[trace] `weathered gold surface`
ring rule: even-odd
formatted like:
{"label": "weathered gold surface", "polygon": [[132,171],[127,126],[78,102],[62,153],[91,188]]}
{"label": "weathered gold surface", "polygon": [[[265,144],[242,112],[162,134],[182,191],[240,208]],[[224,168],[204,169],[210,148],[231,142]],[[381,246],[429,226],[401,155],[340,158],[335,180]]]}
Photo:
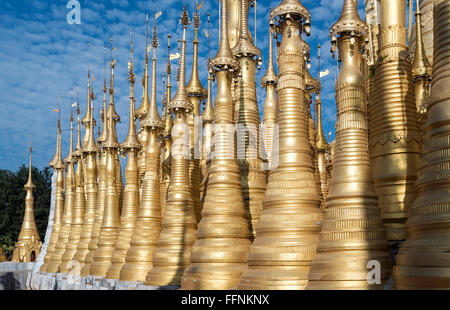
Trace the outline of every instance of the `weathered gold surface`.
{"label": "weathered gold surface", "polygon": [[26,191],[24,219],[23,220],[21,230],[18,237],[18,241],[16,242],[11,261],[16,262],[32,262],[36,261],[42,246],[35,222],[34,211],[34,203],[33,190],[36,188],[32,180],[32,176],[31,172],[32,166],[32,147],[30,144],[30,151],[29,170],[27,183],[24,186]]}
{"label": "weathered gold surface", "polygon": [[414,96],[414,87],[411,74],[411,63],[408,57],[406,41],[407,33],[405,26],[405,1],[399,0],[380,0],[381,11],[378,60],[375,66],[374,83],[373,93],[369,95],[370,101],[370,154],[372,165],[372,173],[375,183],[375,189],[378,195],[387,239],[395,243],[403,240],[407,237],[404,225],[407,215],[407,211],[414,197],[414,183],[416,179],[420,150],[420,135]]}
{"label": "weathered gold surface", "polygon": [[450,233],[450,126],[450,78],[448,74],[450,70],[450,58],[449,39],[450,27],[450,0],[445,0],[435,1],[434,16],[434,52],[433,75],[430,101],[428,106],[427,119],[421,159],[421,163],[416,184],[416,191],[417,195],[409,211],[406,227],[408,232],[408,238],[403,244],[397,256],[397,264],[394,269],[395,288],[400,289],[450,289],[450,259],[449,255]]}
{"label": "weathered gold surface", "polygon": [[[356,4],[353,0],[345,0],[340,20],[341,26],[333,33],[334,24],[331,34],[336,36],[342,67],[335,87],[337,109],[336,142],[339,147],[336,151],[333,172],[331,178],[330,192],[327,196],[322,228],[317,249],[317,255],[311,263],[309,278],[308,289],[382,289],[391,272],[391,264],[388,244],[385,238],[380,210],[371,175],[368,145],[365,92],[364,78],[360,70],[362,57],[360,49],[366,29],[359,17]],[[367,280],[368,262],[375,260],[380,263],[381,273],[379,284],[370,284]],[[348,25],[360,25],[356,28]]]}
{"label": "weathered gold surface", "polygon": [[120,219],[120,230],[111,260],[111,264],[106,275],[107,278],[118,279],[120,275],[120,270],[125,263],[125,259],[128,249],[130,248],[131,240],[134,230],[139,208],[138,172],[137,163],[137,153],[141,147],[137,137],[134,111],[135,113],[135,103],[134,92],[135,76],[133,62],[133,42],[131,42],[131,55],[128,67],[129,72],[128,76],[130,84],[129,128],[125,141],[120,144],[120,151],[127,154],[127,165],[125,169],[126,186],[125,189],[124,201]]}
{"label": "weathered gold surface", "polygon": [[232,72],[239,71],[239,64],[234,58],[231,53],[228,36],[227,21],[227,2],[222,0],[221,30],[219,51],[216,56],[210,63],[210,69],[215,73],[217,80],[217,93],[214,104],[215,110],[215,154],[211,161],[207,190],[202,212],[202,218],[197,229],[197,239],[191,251],[191,264],[183,275],[181,282],[181,289],[228,289],[233,287],[238,283],[240,275],[245,271],[248,248],[250,244],[250,237],[242,195],[242,191],[239,178],[239,169],[236,158],[236,142],[234,130],[227,131],[225,127],[233,124],[233,104],[230,84]]}
{"label": "weathered gold surface", "polygon": [[278,58],[277,111],[276,122],[279,126],[279,142],[278,167],[270,171],[262,212],[259,219],[255,238],[248,255],[248,269],[241,278],[237,289],[303,289],[307,284],[309,265],[316,253],[316,247],[322,214],[319,208],[320,198],[317,191],[308,137],[307,109],[305,99],[305,60],[309,53],[300,34],[304,32],[309,33],[309,11],[297,0],[285,0],[271,12],[271,19],[279,23],[275,30],[283,37],[278,50]]}

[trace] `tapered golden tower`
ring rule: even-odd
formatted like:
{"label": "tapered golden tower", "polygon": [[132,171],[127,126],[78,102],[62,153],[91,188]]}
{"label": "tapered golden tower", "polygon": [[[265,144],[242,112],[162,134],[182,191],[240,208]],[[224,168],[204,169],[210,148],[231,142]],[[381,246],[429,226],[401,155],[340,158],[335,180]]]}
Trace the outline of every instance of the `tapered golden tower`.
{"label": "tapered golden tower", "polygon": [[419,121],[422,125],[425,121],[427,105],[428,105],[429,92],[430,80],[431,82],[432,67],[429,62],[426,54],[424,45],[423,41],[422,26],[422,21],[421,12],[419,6],[419,1],[417,0],[416,23],[416,45],[413,64],[412,65],[412,76],[414,83],[415,87],[415,91],[416,105]]}
{"label": "tapered golden tower", "polygon": [[211,161],[207,191],[202,212],[202,219],[199,224],[197,234],[197,239],[191,251],[191,264],[182,276],[181,289],[229,289],[236,285],[242,272],[246,269],[247,252],[250,245],[250,235],[243,201],[236,155],[236,142],[233,123],[233,104],[230,83],[233,74],[239,70],[239,64],[231,54],[228,37],[227,20],[227,1],[222,0],[221,30],[219,51],[214,59],[210,63],[210,69],[215,73],[217,80],[217,94],[214,105],[215,109],[215,145],[214,156]]}
{"label": "tapered golden tower", "polygon": [[94,226],[97,203],[98,184],[97,183],[98,176],[97,163],[97,159],[98,147],[95,141],[94,134],[94,121],[93,117],[94,111],[94,94],[93,91],[89,94],[90,100],[89,105],[91,106],[91,110],[89,113],[89,118],[85,123],[86,131],[89,135],[87,140],[83,147],[83,158],[85,170],[85,182],[86,204],[82,229],[79,242],[75,253],[73,256],[73,260],[80,264],[80,268],[74,268],[72,272],[79,273],[81,272],[81,262],[85,261],[86,256],[89,252],[89,243],[91,239],[93,227]]}
{"label": "tapered golden tower", "polygon": [[206,104],[204,109],[202,113],[203,129],[202,150],[202,154],[201,167],[203,179],[201,185],[201,201],[203,205],[206,196],[208,179],[209,179],[209,174],[211,163],[211,158],[213,142],[213,135],[214,119],[215,119],[213,106],[212,105],[212,91],[211,87],[213,77],[208,70],[208,91]]}
{"label": "tapered golden tower", "polygon": [[407,215],[407,210],[414,197],[414,183],[416,179],[420,150],[420,134],[414,97],[414,87],[411,74],[411,63],[408,58],[406,41],[407,33],[405,26],[405,1],[399,0],[380,0],[380,6],[381,10],[378,59],[375,66],[375,73],[373,77],[373,92],[370,96],[370,153],[372,165],[372,174],[375,181],[375,189],[378,195],[387,239],[395,243],[403,240],[407,237],[404,225]]}
{"label": "tapered golden tower", "polygon": [[272,164],[272,151],[274,135],[276,114],[276,88],[278,79],[274,69],[273,60],[273,45],[272,41],[273,33],[273,29],[269,29],[269,58],[267,64],[267,70],[265,74],[261,79],[261,87],[265,88],[266,96],[263,109],[264,141],[263,140],[265,154],[267,161],[269,170],[271,170]]}
{"label": "tapered golden tower", "polygon": [[255,237],[257,221],[262,210],[262,205],[266,184],[266,171],[260,156],[259,139],[259,128],[260,122],[256,91],[256,84],[255,80],[256,66],[261,60],[261,51],[249,41],[248,14],[249,4],[248,0],[240,0],[241,7],[240,12],[240,29],[238,41],[232,51],[233,56],[238,60],[241,69],[235,93],[234,113],[237,126],[237,150],[238,162],[240,173],[240,179],[244,204],[247,214],[247,218],[251,234],[251,241]]}
{"label": "tapered golden tower", "polygon": [[149,93],[149,81],[148,64],[149,60],[148,53],[148,13],[146,16],[146,27],[145,34],[146,42],[145,49],[146,47],[145,56],[145,64],[144,75],[142,81],[143,90],[142,103],[140,108],[135,111],[135,116],[140,122],[140,127],[138,133],[138,141],[141,143],[142,147],[138,153],[137,158],[138,176],[139,196],[140,200],[142,199],[143,183],[146,170],[146,161],[145,157],[148,140],[148,131],[143,128],[141,124],[142,119],[145,117],[150,106]]}
{"label": "tapered golden tower", "polygon": [[437,0],[434,6],[434,56],[432,85],[425,130],[425,136],[422,148],[421,166],[419,170],[416,185],[416,197],[409,211],[406,226],[408,233],[408,238],[403,244],[397,256],[397,264],[394,269],[395,288],[400,289],[450,289],[450,259],[449,255],[450,225],[450,170],[449,166],[450,160],[450,95],[450,59],[448,35],[450,31],[450,0]]}
{"label": "tapered golden tower", "polygon": [[[326,159],[329,147],[324,135],[322,121],[322,104],[320,95],[321,89],[320,80],[319,82],[319,86],[316,91],[317,121],[317,126],[315,146],[317,154],[317,168],[319,172],[320,182],[320,191],[325,202],[328,195],[327,176]],[[319,73],[320,75],[320,68]]]}
{"label": "tapered golden tower", "polygon": [[[316,184],[317,190],[320,196],[321,200],[321,209],[323,209],[325,204],[321,187],[320,173],[319,169],[318,160],[318,152],[316,144],[317,132],[316,127],[316,123],[313,117],[313,114],[311,110],[312,98],[313,94],[317,99],[320,95],[320,82],[313,78],[310,73],[308,68],[308,64],[305,64],[305,90],[306,88],[305,95],[307,104],[306,105],[308,121],[308,127],[309,139],[311,150],[314,173],[314,177]],[[315,104],[315,111],[317,111],[317,104]]]}
{"label": "tapered golden tower", "polygon": [[65,248],[68,241],[72,220],[73,210],[75,191],[74,168],[73,145],[73,112],[71,109],[70,122],[71,122],[70,129],[70,140],[69,153],[64,160],[67,167],[67,171],[65,181],[65,187],[64,208],[62,221],[57,241],[55,245],[55,249],[45,270],[43,271],[50,273],[54,273],[58,272],[62,257],[65,251]]}
{"label": "tapered golden tower", "polygon": [[86,206],[86,202],[84,178],[84,168],[83,153],[81,143],[81,127],[79,103],[78,100],[77,109],[77,142],[75,150],[73,154],[74,161],[76,162],[75,177],[75,191],[71,226],[69,236],[61,261],[58,272],[66,273],[71,269],[73,256],[75,253],[80,239],[83,226],[84,215]]}
{"label": "tapered golden tower", "polygon": [[[311,263],[309,278],[308,289],[382,289],[391,272],[391,263],[388,244],[384,234],[381,214],[371,175],[367,133],[368,127],[365,94],[365,80],[360,70],[362,59],[360,48],[367,31],[365,23],[360,19],[354,0],[345,0],[340,18],[331,28],[332,46],[333,52],[337,44],[339,51],[339,56],[342,62],[341,71],[335,86],[337,111],[336,138],[337,147],[329,194],[326,200],[322,230],[320,234],[317,255]],[[379,284],[370,284],[367,278],[368,270],[367,266],[370,261],[380,262],[381,275]]]}
{"label": "tapered golden tower", "polygon": [[309,52],[301,36],[303,32],[309,35],[310,13],[298,0],[282,0],[284,1],[271,12],[270,18],[279,24],[274,27],[283,38],[278,50],[278,60],[277,109],[276,122],[279,126],[279,159],[278,166],[270,172],[261,215],[258,224],[255,238],[248,255],[248,269],[241,278],[237,289],[302,289],[307,285],[309,265],[315,255],[322,215],[319,207],[321,200],[316,186],[308,136],[307,110],[305,99],[305,60]]}
{"label": "tapered golden tower", "polygon": [[[61,135],[62,131],[61,126],[61,118],[59,115],[57,126],[57,139],[56,152],[53,158],[50,162],[50,165],[57,174],[56,181],[56,187],[55,202],[54,213],[53,226],[51,235],[44,260],[44,264],[41,266],[40,271],[45,272],[50,261],[52,255],[55,250],[56,242],[57,242],[62,222],[64,199],[64,172],[65,166],[62,158],[61,143]],[[61,97],[59,97],[59,113],[61,113]]]}
{"label": "tapered golden tower", "polygon": [[187,155],[190,150],[189,136],[187,136],[187,114],[195,108],[189,97],[185,85],[186,34],[186,28],[190,23],[186,4],[181,17],[181,23],[183,27],[183,34],[179,76],[177,92],[175,96],[168,106],[169,110],[174,113],[174,124],[171,135],[173,143],[171,165],[171,175],[166,206],[162,223],[162,227],[157,246],[153,259],[153,267],[147,275],[145,284],[157,286],[172,285],[179,285],[184,271],[189,265],[189,259],[192,246],[196,239],[197,222],[194,205],[191,193],[191,187],[189,175],[190,162]]}
{"label": "tapered golden tower", "polygon": [[94,276],[105,276],[111,264],[112,254],[113,253],[119,232],[120,226],[119,193],[117,182],[119,182],[119,175],[117,167],[119,145],[116,132],[116,122],[119,117],[115,111],[114,102],[114,71],[116,60],[112,59],[110,65],[111,73],[109,94],[110,98],[108,112],[108,135],[102,146],[105,150],[106,156],[105,177],[106,193],[103,217],[96,249],[93,256],[93,261],[90,266],[89,273]]}
{"label": "tapered golden tower", "polygon": [[14,262],[35,262],[40,252],[43,243],[40,240],[39,234],[36,227],[34,213],[34,203],[33,190],[36,188],[32,180],[32,175],[31,171],[32,167],[32,146],[31,143],[29,148],[30,154],[29,167],[28,180],[24,187],[26,191],[24,218],[17,242],[16,242],[11,261]]}
{"label": "tapered golden tower", "polygon": [[80,261],[81,276],[86,276],[89,274],[90,266],[93,261],[93,257],[97,246],[100,230],[102,224],[106,195],[106,185],[105,181],[106,175],[106,150],[102,146],[108,135],[108,117],[106,99],[107,86],[106,77],[106,47],[104,47],[105,59],[104,71],[103,100],[103,108],[101,116],[103,123],[102,131],[97,140],[98,151],[97,156],[98,185],[97,190],[97,197],[95,215],[90,238],[88,245],[88,252],[85,257],[84,261]]}
{"label": "tapered golden tower", "polygon": [[[199,222],[201,218],[200,189],[200,158],[201,138],[200,140],[201,132],[197,118],[200,116],[200,105],[207,95],[207,91],[203,87],[200,80],[198,72],[198,47],[199,43],[198,38],[198,29],[200,25],[200,17],[197,9],[198,5],[196,1],[196,9],[193,20],[194,26],[193,57],[193,61],[191,77],[186,89],[188,97],[193,105],[193,109],[187,113],[187,123],[189,127],[190,137],[190,149],[191,155],[189,163],[189,173],[192,196],[197,222]],[[196,128],[198,132],[194,132]]]}
{"label": "tapered golden tower", "polygon": [[[120,221],[120,230],[112,257],[112,264],[107,273],[106,278],[118,279],[120,275],[120,271],[125,262],[125,258],[131,242],[139,209],[138,171],[137,166],[137,152],[140,150],[141,146],[137,139],[135,119],[135,102],[134,93],[135,75],[133,61],[133,42],[131,38],[130,49],[130,61],[128,64],[128,77],[130,84],[129,126],[127,136],[125,140],[120,146],[121,151],[127,154],[127,165],[125,169],[125,175],[126,183],[124,201]],[[130,39],[132,34],[130,33]]]}
{"label": "tapered golden tower", "polygon": [[161,186],[160,190],[161,192],[160,196],[161,202],[161,217],[163,217],[167,198],[168,198],[168,191],[170,182],[171,172],[171,153],[172,145],[171,132],[173,127],[173,123],[172,116],[169,109],[168,110],[168,105],[171,100],[171,78],[170,47],[170,40],[171,36],[169,33],[168,38],[168,59],[166,68],[167,78],[167,84],[165,96],[165,100],[163,112],[164,129],[162,133],[163,137],[163,142],[161,170]]}
{"label": "tapered golden tower", "polygon": [[[91,129],[89,125],[90,120],[91,116],[90,116],[92,109],[92,101],[93,99],[91,97],[93,89],[91,89],[91,72],[89,68],[88,73],[88,77],[87,98],[87,104],[85,116],[81,119],[81,123],[85,128],[85,133],[82,143],[83,141],[83,147],[87,145],[89,137],[90,137],[90,131]],[[94,126],[92,127],[95,127],[95,119],[93,117]]]}
{"label": "tapered golden tower", "polygon": [[[153,256],[158,240],[161,227],[160,188],[160,149],[158,141],[158,136],[164,125],[159,115],[156,99],[156,48],[160,45],[156,33],[156,21],[155,23],[152,44],[153,49],[152,70],[152,80],[151,99],[149,107],[145,116],[141,121],[141,125],[147,133],[147,145],[145,151],[146,170],[143,181],[143,185],[138,216],[136,221],[135,228],[131,241],[131,245],[129,249],[123,266],[120,273],[120,280],[125,281],[145,281],[148,271],[152,268]],[[146,62],[148,62],[148,55],[146,52]]]}

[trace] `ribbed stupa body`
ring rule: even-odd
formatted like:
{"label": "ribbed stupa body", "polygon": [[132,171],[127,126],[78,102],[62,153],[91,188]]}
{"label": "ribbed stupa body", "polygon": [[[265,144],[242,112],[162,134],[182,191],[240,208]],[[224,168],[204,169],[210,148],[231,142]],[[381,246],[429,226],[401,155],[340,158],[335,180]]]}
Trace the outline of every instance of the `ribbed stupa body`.
{"label": "ribbed stupa body", "polygon": [[[98,175],[97,173],[97,169],[96,152],[90,152],[85,155],[86,157],[85,167],[86,175],[86,206],[81,234],[80,235],[80,239],[77,248],[77,250],[73,256],[73,260],[79,262],[84,262],[87,254],[89,253],[89,243],[91,239],[93,224],[94,226],[96,208],[97,206],[97,193],[98,189],[97,180]],[[75,268],[74,271],[77,272],[81,272],[81,269]]]}
{"label": "ribbed stupa body", "polygon": [[147,146],[148,132],[149,131],[142,129],[144,128],[140,128],[138,134],[138,139],[142,146],[142,147],[137,154],[138,179],[139,199],[141,199],[142,192],[143,188],[143,182],[145,175],[146,166],[145,155],[145,150]]}
{"label": "ribbed stupa body", "polygon": [[159,166],[160,156],[160,152],[157,140],[157,133],[160,127],[152,127],[149,131],[145,157],[146,161],[146,171],[144,179],[139,211],[131,241],[131,245],[127,253],[126,260],[120,272],[120,281],[145,281],[146,275],[152,267],[153,255],[157,244],[161,226],[160,191]]}
{"label": "ribbed stupa body", "polygon": [[[83,148],[84,166],[84,170],[86,174],[85,179],[86,208],[85,210],[83,224],[79,242],[78,245],[77,250],[73,256],[73,260],[77,262],[77,263],[84,262],[89,250],[88,246],[91,239],[92,229],[94,224],[97,199],[97,192],[98,188],[97,181],[98,177],[97,168],[97,161],[96,157],[98,150],[93,133],[93,111],[90,111],[89,120],[85,122],[86,130],[89,135]],[[74,268],[73,271],[78,274],[81,272],[81,268]]]}
{"label": "ribbed stupa body", "polygon": [[239,64],[233,57],[230,50],[228,38],[226,1],[222,0],[222,6],[221,35],[219,51],[214,59],[210,63],[210,67],[215,73],[217,80],[217,93],[214,104],[215,114],[215,152],[211,162],[207,190],[202,212],[202,218],[198,226],[197,239],[192,248],[190,258],[191,264],[182,276],[181,289],[228,289],[233,287],[238,283],[240,275],[245,272],[248,248],[250,244],[250,237],[242,195],[239,172],[236,156],[236,142],[233,123],[233,101],[230,82],[232,78],[232,71],[239,70]]}
{"label": "ribbed stupa body", "polygon": [[24,187],[26,191],[24,218],[22,224],[21,230],[18,237],[18,241],[16,242],[11,261],[14,262],[35,262],[40,252],[42,245],[35,223],[33,190],[36,188],[32,181],[32,176],[31,172],[32,166],[32,149],[30,145],[30,158],[29,167],[28,180]]}
{"label": "ribbed stupa body", "polygon": [[[157,96],[156,89],[156,51],[158,41],[156,37],[156,25],[154,30],[153,45],[152,76],[151,99],[149,109],[145,116],[141,121],[141,127],[147,131],[147,145],[144,156],[146,163],[146,170],[143,182],[142,194],[141,194],[139,211],[131,241],[131,245],[127,253],[124,264],[120,272],[120,280],[125,281],[145,281],[148,271],[152,268],[153,256],[157,243],[161,228],[160,169],[160,146],[158,140],[158,136],[164,125],[159,115],[156,100]],[[144,87],[144,93],[148,95],[148,82]]]}
{"label": "ribbed stupa body", "polygon": [[[193,62],[191,78],[186,88],[187,94],[193,106],[193,110],[187,113],[187,123],[189,127],[190,137],[190,149],[191,156],[189,162],[189,169],[190,183],[195,212],[197,218],[197,222],[199,222],[201,218],[200,187],[201,177],[199,151],[201,146],[200,137],[201,133],[199,125],[201,125],[196,118],[200,117],[200,104],[206,96],[206,91],[203,87],[199,78],[198,69],[198,47],[199,43],[198,38],[198,29],[200,24],[200,20],[197,10],[194,15],[195,35],[193,43]],[[196,148],[198,151],[194,152]]]}
{"label": "ribbed stupa body", "polygon": [[128,133],[125,140],[120,146],[120,150],[127,154],[127,164],[125,171],[126,186],[125,186],[123,207],[121,211],[120,224],[120,230],[112,257],[111,262],[112,263],[106,275],[107,278],[118,279],[120,275],[120,271],[125,262],[127,252],[131,245],[131,240],[134,230],[139,209],[138,169],[137,164],[137,153],[141,147],[136,134],[135,114],[135,105],[134,90],[135,76],[133,64],[133,48],[131,48],[131,60],[129,64],[129,72],[128,76],[130,83],[130,93],[129,124]]}
{"label": "ribbed stupa body", "polygon": [[261,58],[261,51],[250,43],[248,36],[248,10],[249,4],[247,0],[241,0],[240,21],[240,33],[237,44],[232,50],[233,54],[239,62],[241,68],[235,93],[234,112],[235,122],[237,126],[237,145],[238,163],[240,174],[240,180],[242,189],[242,193],[252,240],[254,239],[256,232],[256,227],[259,216],[262,210],[262,205],[266,184],[266,171],[260,156],[260,138],[260,126],[259,112],[257,100],[255,78],[257,57]]}
{"label": "ribbed stupa body", "polygon": [[119,233],[120,225],[119,201],[117,193],[117,188],[114,181],[117,177],[116,172],[116,168],[115,157],[117,157],[117,149],[104,146],[106,155],[105,182],[106,191],[103,216],[98,239],[97,246],[94,252],[92,263],[90,265],[89,274],[96,276],[106,276],[107,271],[111,264],[112,254],[115,248],[115,244]]}
{"label": "ribbed stupa body", "polygon": [[[94,221],[92,228],[90,240],[88,244],[88,252],[83,262],[80,262],[81,270],[81,276],[86,276],[90,274],[90,266],[93,261],[93,257],[96,249],[97,249],[98,240],[102,223],[106,196],[106,153],[105,149],[99,149],[98,156],[98,184],[96,206]],[[108,130],[104,127],[107,127],[107,121],[104,121],[104,126],[103,131]],[[99,141],[100,147],[101,145]]]}
{"label": "ribbed stupa body", "polygon": [[315,255],[322,214],[319,207],[320,199],[316,186],[308,136],[307,112],[304,92],[305,62],[306,47],[300,35],[309,21],[309,13],[298,0],[285,0],[271,12],[271,19],[276,16],[289,17],[279,25],[282,36],[282,42],[278,49],[278,62],[277,109],[276,122],[279,126],[279,157],[278,167],[270,171],[262,212],[259,219],[255,238],[248,255],[248,269],[241,278],[237,289],[302,289],[307,285],[309,265]]}
{"label": "ribbed stupa body", "polygon": [[409,211],[406,225],[408,236],[399,251],[394,271],[395,287],[399,289],[450,289],[450,259],[449,255],[450,233],[450,121],[450,76],[450,53],[448,40],[450,31],[450,0],[444,0],[435,1],[434,16],[434,56],[432,85],[425,130],[425,136],[422,148],[421,164],[416,185],[416,197]]}
{"label": "ribbed stupa body", "polygon": [[[327,196],[322,228],[317,249],[317,255],[312,262],[309,275],[308,289],[382,289],[391,272],[391,263],[388,244],[385,238],[381,214],[371,175],[370,160],[368,152],[368,127],[365,94],[365,80],[360,70],[361,56],[359,50],[361,43],[361,36],[365,29],[361,28],[360,32],[355,32],[355,44],[351,43],[351,30],[347,31],[345,25],[338,30],[340,34],[338,40],[339,54],[342,61],[341,71],[335,86],[337,111],[336,140],[338,147],[336,151],[333,172],[331,178],[330,190]],[[373,260],[379,261],[381,270],[380,284],[369,284],[367,277],[368,270],[367,263]],[[344,7],[341,17],[347,21],[356,19],[357,7],[353,0],[345,0]],[[350,11],[356,16],[349,16]]]}
{"label": "ribbed stupa body", "polygon": [[147,275],[145,284],[158,286],[173,285],[179,285],[184,271],[189,265],[189,259],[192,246],[196,239],[197,219],[191,191],[195,186],[199,194],[199,183],[200,171],[198,171],[198,184],[192,184],[192,172],[191,168],[199,170],[199,162],[193,167],[188,159],[188,152],[193,153],[191,147],[192,137],[187,135],[187,114],[193,110],[194,106],[186,91],[185,82],[186,40],[186,27],[189,22],[189,16],[185,7],[181,19],[183,26],[183,36],[180,63],[180,69],[177,92],[174,98],[168,105],[168,109],[174,113],[174,122],[171,134],[173,144],[171,160],[171,173],[168,193],[160,235],[153,259],[153,267]]}
{"label": "ribbed stupa body", "polygon": [[85,187],[84,180],[85,182],[84,171],[85,171],[83,157],[81,142],[81,124],[79,114],[79,108],[78,106],[77,135],[77,145],[75,150],[73,153],[73,158],[76,164],[75,175],[74,182],[75,180],[75,189],[74,202],[72,212],[72,218],[69,236],[64,253],[61,259],[61,263],[59,266],[59,272],[64,273],[68,272],[72,265],[72,259],[77,249],[78,244],[80,240],[86,205]]}
{"label": "ribbed stupa body", "polygon": [[411,63],[408,58],[406,41],[407,33],[405,26],[405,1],[399,0],[381,0],[381,22],[380,27],[378,61],[375,66],[374,87],[370,105],[370,153],[372,165],[372,174],[375,181],[375,189],[379,197],[379,204],[381,208],[387,239],[391,241],[400,241],[406,239],[406,231],[404,226],[407,216],[407,211],[414,197],[414,183],[416,179],[420,152],[420,134],[417,116],[411,72]]}
{"label": "ribbed stupa body", "polygon": [[180,140],[189,141],[183,136],[186,123],[186,111],[175,111],[174,126],[171,134],[173,143],[176,147],[172,149],[171,164],[171,173],[165,210],[158,242],[153,259],[153,267],[147,275],[145,284],[154,286],[179,285],[184,271],[189,265],[190,254],[192,246],[196,239],[197,221],[193,201],[191,194],[191,188],[189,180],[189,162],[183,149],[186,146]]}
{"label": "ribbed stupa body", "polygon": [[58,272],[60,263],[65,250],[65,247],[68,241],[72,220],[75,191],[74,168],[74,160],[72,156],[73,142],[73,126],[71,123],[70,138],[70,142],[69,153],[65,160],[67,171],[65,181],[65,187],[64,208],[62,220],[57,242],[56,241],[55,249],[51,256],[50,260],[45,271],[49,273],[54,273]]}
{"label": "ribbed stupa body", "polygon": [[86,206],[86,202],[84,182],[83,167],[84,163],[83,162],[82,153],[81,149],[77,149],[75,154],[75,158],[77,165],[75,171],[75,183],[76,183],[74,200],[73,213],[72,221],[68,241],[66,245],[64,254],[63,254],[59,268],[59,272],[63,273],[67,273],[70,269],[72,265],[72,260],[74,255],[77,250],[78,244],[79,243],[83,226],[84,215]]}
{"label": "ribbed stupa body", "polygon": [[120,161],[117,169],[118,153],[119,145],[116,132],[116,122],[121,120],[115,109],[114,100],[114,74],[115,60],[112,60],[110,65],[111,73],[110,77],[109,102],[107,122],[108,130],[106,139],[102,145],[105,151],[106,160],[105,167],[105,198],[103,215],[97,245],[93,255],[93,260],[89,268],[89,275],[105,277],[111,263],[112,256],[120,229],[120,190],[123,186],[119,175],[121,175],[120,166]]}

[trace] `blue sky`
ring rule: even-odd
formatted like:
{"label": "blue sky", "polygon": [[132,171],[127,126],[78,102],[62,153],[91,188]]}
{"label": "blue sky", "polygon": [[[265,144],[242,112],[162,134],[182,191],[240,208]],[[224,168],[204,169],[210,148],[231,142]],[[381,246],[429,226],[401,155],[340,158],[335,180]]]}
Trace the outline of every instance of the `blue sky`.
{"label": "blue sky", "polygon": [[[109,45],[109,38],[113,33],[116,47],[115,94],[116,108],[123,121],[116,126],[120,142],[125,138],[128,124],[129,88],[126,75],[129,56],[129,32],[132,28],[135,45],[135,61],[136,73],[140,81],[143,76],[145,44],[145,13],[154,14],[154,1],[113,0],[105,1],[79,0],[81,7],[81,25],[66,23],[66,16],[69,11],[66,7],[68,0],[47,1],[2,0],[0,7],[0,169],[16,170],[19,166],[28,162],[28,148],[31,132],[33,136],[33,165],[40,168],[47,166],[55,151],[57,113],[51,111],[58,107],[58,95],[62,96],[63,155],[67,155],[69,138],[70,90],[79,84],[82,116],[85,112],[88,62],[95,74],[94,90],[99,100],[94,101],[97,121],[102,96],[103,66],[103,44]],[[323,79],[324,132],[334,131],[336,112],[334,95],[335,63],[330,57],[329,28],[339,17],[344,0],[301,0],[310,11],[312,16],[311,36],[307,40],[311,47],[311,73],[317,77],[317,44],[322,44],[322,70],[329,69],[331,74]],[[158,81],[162,80],[167,58],[167,33],[172,34],[172,51],[176,52],[176,41],[181,32],[181,27],[178,21],[184,4],[184,0],[157,1],[157,11],[162,10],[163,14],[158,20],[158,32],[161,46],[157,50],[158,66],[157,71]],[[200,43],[200,77],[205,88],[206,82],[207,39],[203,34],[203,28],[207,27],[207,12],[211,13],[211,57],[215,56],[218,45],[218,0],[206,0],[201,12]],[[257,45],[263,52],[263,65],[257,76],[257,82],[264,75],[268,56],[268,18],[271,0],[258,0],[257,5]],[[187,34],[187,66],[188,80],[191,73],[193,26],[189,26]],[[261,113],[265,94],[259,86],[257,92]],[[254,36],[254,10],[250,9],[250,30]],[[139,107],[142,88],[138,83],[135,93]],[[162,101],[163,83],[158,83],[158,102]],[[360,17],[364,19],[363,0],[358,0]],[[188,0],[189,11],[192,18],[195,0]],[[271,5],[275,6],[282,2],[273,0]],[[174,74],[171,83],[175,84]]]}

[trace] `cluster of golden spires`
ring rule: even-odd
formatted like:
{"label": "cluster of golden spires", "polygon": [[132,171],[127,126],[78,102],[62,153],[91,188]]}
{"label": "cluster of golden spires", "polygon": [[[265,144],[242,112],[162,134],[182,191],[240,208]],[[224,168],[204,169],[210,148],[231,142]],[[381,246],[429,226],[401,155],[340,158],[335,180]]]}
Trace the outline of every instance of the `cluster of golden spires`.
{"label": "cluster of golden spires", "polygon": [[[256,90],[256,70],[261,64],[261,50],[255,46],[248,26],[249,0],[222,0],[219,50],[215,57],[208,60],[207,91],[203,88],[198,71],[200,7],[197,2],[193,20],[194,30],[192,75],[186,86],[186,32],[191,23],[186,2],[181,15],[182,35],[176,95],[171,97],[170,35],[168,47],[167,81],[161,119],[157,106],[156,50],[159,46],[155,17],[151,47],[153,51],[151,81],[149,86],[149,47],[146,51],[142,105],[135,110],[133,40],[128,66],[130,87],[129,124],[127,138],[120,145],[116,133],[116,122],[121,121],[114,104],[114,60],[111,56],[109,102],[107,107],[106,65],[103,91],[102,132],[95,142],[93,77],[89,71],[86,115],[80,120],[79,104],[77,111],[77,142],[74,150],[72,113],[69,155],[62,160],[60,120],[58,121],[57,150],[50,164],[56,172],[55,211],[53,229],[41,273],[74,272],[81,276],[91,275],[126,281],[139,281],[152,286],[178,286],[185,289],[384,289],[393,275],[395,288],[450,288],[450,260],[447,253],[450,245],[449,199],[450,97],[450,59],[448,38],[450,14],[450,0],[434,0],[434,56],[428,59],[423,37],[420,4],[416,3],[416,47],[414,53],[409,52],[405,0],[366,0],[366,10],[371,10],[366,23],[360,19],[356,0],[344,0],[340,18],[330,29],[332,55],[337,51],[340,70],[335,86],[337,112],[336,139],[331,144],[326,140],[322,125],[321,80],[313,78],[308,69],[310,49],[302,35],[310,35],[311,18],[309,10],[298,0],[284,0],[270,12],[268,69],[260,81],[266,95],[261,128]],[[30,176],[28,181],[25,219],[14,256],[23,261],[39,254],[40,243],[34,223],[30,152]],[[119,157],[120,153],[128,157],[123,188]],[[277,40],[277,75],[274,64],[273,38]],[[81,140],[81,124],[85,125],[85,137]],[[315,122],[311,107],[313,100],[317,118]],[[213,80],[218,87],[212,99]],[[378,273],[372,280],[372,265]],[[320,70],[320,44],[318,56]]]}

